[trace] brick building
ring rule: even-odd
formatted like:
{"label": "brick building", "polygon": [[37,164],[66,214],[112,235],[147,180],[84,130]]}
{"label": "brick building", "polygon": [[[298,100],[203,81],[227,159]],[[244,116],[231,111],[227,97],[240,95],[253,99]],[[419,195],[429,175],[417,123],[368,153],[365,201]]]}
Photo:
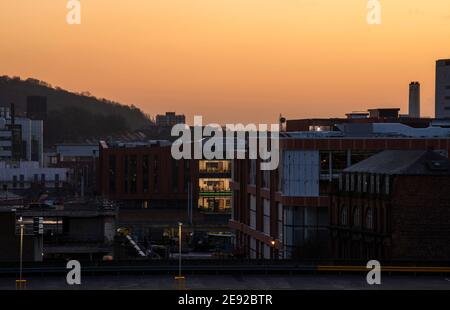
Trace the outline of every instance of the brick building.
{"label": "brick building", "polygon": [[172,234],[173,229],[178,227],[178,222],[184,223],[184,232],[200,231],[205,232],[229,232],[228,222],[231,215],[231,192],[230,188],[231,172],[231,162],[226,160],[174,160],[171,153],[171,142],[164,140],[154,141],[127,143],[111,143],[101,142],[99,151],[98,182],[98,191],[103,197],[120,203],[119,224],[132,229],[134,234],[138,239],[153,238],[157,235]]}
{"label": "brick building", "polygon": [[339,179],[339,186],[331,198],[330,219],[330,227],[332,234],[332,242],[333,256],[338,259],[353,260],[379,259],[383,260],[420,260],[424,261],[437,260],[448,260],[450,256],[450,193],[448,189],[450,185],[450,162],[447,157],[442,156],[433,151],[384,151],[344,170]]}
{"label": "brick building", "polygon": [[[198,167],[193,160],[174,160],[171,155],[171,143],[164,140],[139,143],[117,143],[109,144],[104,141],[100,142],[99,167],[99,191],[101,195],[113,200],[121,200],[127,207],[144,208],[180,208],[185,206],[188,199],[188,185],[198,181]],[[192,188],[193,197],[198,198],[197,186]]]}
{"label": "brick building", "polygon": [[276,171],[259,171],[260,160],[235,160],[233,164],[233,215],[229,226],[236,231],[235,247],[242,255],[252,258],[287,258],[317,259],[331,257],[331,242],[329,224],[330,193],[341,172],[345,169],[383,150],[421,150],[434,149],[447,157],[450,149],[449,130],[444,128],[413,128],[400,123],[367,123],[363,124],[336,125],[335,131],[316,131],[313,126],[310,131],[280,133],[280,165]]}

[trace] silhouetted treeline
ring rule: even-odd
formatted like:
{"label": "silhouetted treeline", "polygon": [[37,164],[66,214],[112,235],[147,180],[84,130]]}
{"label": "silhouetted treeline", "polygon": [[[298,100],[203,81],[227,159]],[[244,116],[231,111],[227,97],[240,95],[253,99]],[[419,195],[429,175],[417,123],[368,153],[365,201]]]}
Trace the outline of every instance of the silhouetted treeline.
{"label": "silhouetted treeline", "polygon": [[49,112],[46,123],[45,137],[48,145],[54,145],[55,143],[68,142],[82,142],[87,139],[98,138],[105,138],[110,135],[126,132],[130,130],[124,117],[112,114],[110,115],[92,114],[81,108],[77,107],[64,107],[63,109]]}
{"label": "silhouetted treeline", "polygon": [[11,102],[15,103],[17,115],[25,115],[26,109],[26,96],[47,96],[48,116],[45,141],[46,146],[59,142],[73,142],[82,141],[89,138],[101,138],[123,132],[144,128],[151,124],[150,118],[137,107],[124,105],[106,99],[93,97],[89,92],[73,93],[59,87],[55,87],[45,82],[35,79],[22,80],[18,77],[1,76],[0,81],[0,106],[8,106]]}

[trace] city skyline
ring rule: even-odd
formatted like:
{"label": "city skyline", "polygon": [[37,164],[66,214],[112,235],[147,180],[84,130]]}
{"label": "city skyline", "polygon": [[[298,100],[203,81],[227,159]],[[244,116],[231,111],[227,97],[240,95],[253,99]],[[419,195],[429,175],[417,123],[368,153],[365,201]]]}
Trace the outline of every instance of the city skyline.
{"label": "city skyline", "polygon": [[316,1],[290,1],[283,3],[271,1],[196,1],[187,3],[180,1],[139,1],[116,3],[108,1],[82,2],[82,21],[80,25],[67,25],[65,18],[67,13],[66,1],[41,0],[38,7],[26,1],[3,1],[0,5],[0,36],[6,44],[0,51],[3,60],[1,74],[36,78],[72,91],[88,91],[98,97],[104,97],[129,105],[133,104],[153,116],[170,110],[185,114],[189,124],[194,115],[203,115],[206,122],[275,122],[281,113],[288,118],[343,116],[348,112],[380,107],[399,107],[404,115],[408,111],[408,86],[411,81],[419,81],[421,85],[421,115],[434,117],[435,65],[436,60],[450,57],[450,44],[443,39],[450,36],[450,3],[446,1],[396,3],[382,2],[382,25],[367,25],[367,1],[350,0],[331,3]]}

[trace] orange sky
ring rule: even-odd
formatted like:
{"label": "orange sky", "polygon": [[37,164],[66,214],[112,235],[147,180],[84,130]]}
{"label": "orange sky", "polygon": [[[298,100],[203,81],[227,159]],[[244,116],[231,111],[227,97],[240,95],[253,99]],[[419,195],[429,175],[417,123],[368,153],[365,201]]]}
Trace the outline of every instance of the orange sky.
{"label": "orange sky", "polygon": [[23,78],[34,77],[73,91],[88,91],[95,95],[138,106],[151,115],[171,110],[186,114],[190,123],[194,114],[203,115],[206,122],[274,122],[280,113],[290,118],[341,116],[350,111],[378,107],[399,107],[407,114],[408,86],[410,81],[420,81],[422,85],[422,115],[434,116],[434,65],[437,58],[450,58],[450,0],[424,0],[382,0],[382,26],[367,25],[367,0],[106,0],[82,0],[82,25],[66,24],[66,0],[1,0],[0,7],[0,75],[17,75]]}

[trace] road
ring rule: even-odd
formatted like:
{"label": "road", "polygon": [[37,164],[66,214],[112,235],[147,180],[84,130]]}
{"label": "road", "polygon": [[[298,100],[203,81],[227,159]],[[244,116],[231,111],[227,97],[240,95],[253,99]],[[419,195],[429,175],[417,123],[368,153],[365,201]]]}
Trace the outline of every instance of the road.
{"label": "road", "polygon": [[[383,275],[381,285],[375,286],[368,285],[364,275],[351,275],[345,274],[343,275],[224,275],[187,275],[186,280],[186,288],[193,290],[213,289],[220,290],[267,290],[286,289],[321,290],[328,289],[332,290],[387,289],[391,290],[402,289],[446,290],[450,290],[450,278],[445,276],[427,276],[397,275],[391,276]],[[42,277],[36,276],[29,278],[27,288],[33,290],[49,290],[72,289],[90,290],[119,289],[129,290],[142,289],[146,290],[169,289],[176,289],[174,278],[168,275],[111,275],[97,276],[83,276],[81,286],[70,286],[66,284],[65,276],[52,276]],[[15,278],[0,278],[0,290],[15,289]]]}

